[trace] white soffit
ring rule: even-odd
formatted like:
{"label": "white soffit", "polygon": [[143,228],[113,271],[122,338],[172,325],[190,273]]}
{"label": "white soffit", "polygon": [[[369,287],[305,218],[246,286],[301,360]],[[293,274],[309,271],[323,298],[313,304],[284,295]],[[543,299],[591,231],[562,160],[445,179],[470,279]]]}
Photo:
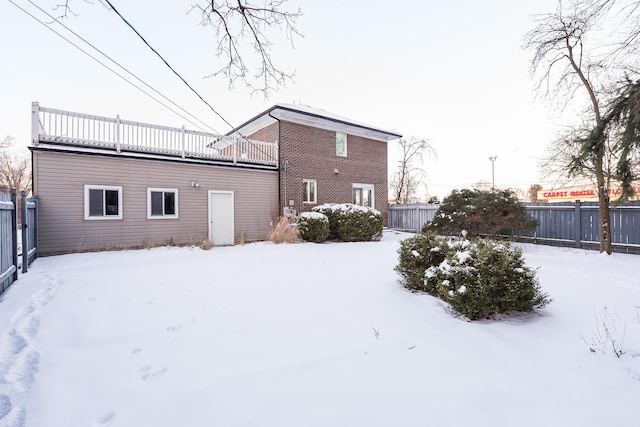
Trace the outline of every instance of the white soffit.
{"label": "white soffit", "polygon": [[238,131],[246,136],[251,134],[275,122],[276,119],[300,124],[332,131],[339,132],[385,142],[402,137],[397,131],[388,131],[380,129],[339,116],[323,110],[304,105],[276,104],[273,108],[267,111],[253,120],[240,127]]}

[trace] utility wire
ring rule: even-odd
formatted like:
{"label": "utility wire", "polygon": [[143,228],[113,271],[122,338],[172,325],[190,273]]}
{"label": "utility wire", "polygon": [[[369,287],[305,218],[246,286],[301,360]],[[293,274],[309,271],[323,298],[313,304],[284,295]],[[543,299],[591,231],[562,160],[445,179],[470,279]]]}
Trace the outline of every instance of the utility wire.
{"label": "utility wire", "polygon": [[124,22],[129,28],[135,32],[138,36],[164,63],[197,97],[205,104],[221,119],[228,125],[233,129],[235,128],[203,98],[171,65],[164,59],[162,55],[157,52],[146,40],[120,13],[113,5],[109,0],[104,0],[109,6]]}
{"label": "utility wire", "polygon": [[58,19],[57,19],[39,6],[31,0],[26,0],[31,4],[54,21],[63,27],[102,55],[123,70],[157,94],[188,115],[215,133],[221,133],[209,125],[195,116],[185,109],[151,86],[129,70],[123,66],[101,50],[71,29],[65,25]]}
{"label": "utility wire", "polygon": [[[151,51],[155,53],[174,74],[213,112],[237,134],[243,139],[248,142],[250,142],[246,136],[242,134],[208,103],[185,79],[168,63],[160,53],[149,44],[146,40],[120,12],[113,5],[110,0],[104,0],[108,5],[123,21],[130,29],[134,31],[137,35]],[[266,152],[258,145],[253,145],[257,150],[268,157],[270,157],[270,154]]]}
{"label": "utility wire", "polygon": [[12,0],[7,0],[20,10],[60,37],[64,40],[101,65],[149,97],[191,124],[205,132],[206,132],[203,128],[161,101],[145,90],[129,80],[125,77],[104,63],[58,32]]}

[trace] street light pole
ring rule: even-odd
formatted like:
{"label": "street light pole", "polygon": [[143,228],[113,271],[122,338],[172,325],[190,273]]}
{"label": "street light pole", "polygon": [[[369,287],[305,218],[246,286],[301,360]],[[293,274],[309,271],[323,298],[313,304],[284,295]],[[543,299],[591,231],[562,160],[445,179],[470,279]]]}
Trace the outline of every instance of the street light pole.
{"label": "street light pole", "polygon": [[494,164],[496,159],[497,159],[497,155],[493,156],[490,156],[489,159],[491,161],[492,167],[492,190],[496,189],[495,188],[494,168]]}

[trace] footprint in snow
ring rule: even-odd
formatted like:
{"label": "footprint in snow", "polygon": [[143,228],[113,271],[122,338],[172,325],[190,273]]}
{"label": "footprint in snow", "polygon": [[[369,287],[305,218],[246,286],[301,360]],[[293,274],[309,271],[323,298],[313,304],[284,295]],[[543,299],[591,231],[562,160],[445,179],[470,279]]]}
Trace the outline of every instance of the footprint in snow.
{"label": "footprint in snow", "polygon": [[37,352],[24,352],[17,357],[14,364],[10,368],[6,374],[5,377],[6,382],[12,383],[17,391],[21,393],[25,393],[32,387],[35,382],[35,377],[39,370],[40,354]]}
{"label": "footprint in snow", "polygon": [[[9,400],[8,403],[8,407],[4,407],[0,406],[0,420],[2,426],[13,427],[24,427],[26,424],[26,416],[24,408],[13,406]],[[7,397],[5,396],[0,396],[0,397]],[[0,405],[2,405],[1,401]],[[6,409],[6,413],[4,412]]]}
{"label": "footprint in snow", "polygon": [[133,348],[130,352],[130,354],[137,354],[141,352],[143,350],[139,348]]}
{"label": "footprint in snow", "polygon": [[176,332],[180,331],[183,327],[183,325],[181,324],[174,326],[169,326],[165,328],[167,332]]}
{"label": "footprint in snow", "polygon": [[16,328],[17,332],[18,332],[23,336],[30,338],[34,338],[38,334],[40,326],[40,320],[36,317],[32,316],[28,316],[17,323]]}
{"label": "footprint in snow", "polygon": [[12,406],[11,401],[9,397],[5,395],[0,395],[0,420],[2,420],[8,415],[12,408]]}
{"label": "footprint in snow", "polygon": [[115,412],[112,411],[104,415],[97,420],[93,425],[93,427],[106,427],[110,425],[114,419],[115,417]]}
{"label": "footprint in snow", "polygon": [[153,379],[163,375],[167,371],[167,367],[162,367],[154,370],[149,366],[144,366],[140,368],[139,367],[138,371],[140,374],[140,378],[144,381],[152,380]]}

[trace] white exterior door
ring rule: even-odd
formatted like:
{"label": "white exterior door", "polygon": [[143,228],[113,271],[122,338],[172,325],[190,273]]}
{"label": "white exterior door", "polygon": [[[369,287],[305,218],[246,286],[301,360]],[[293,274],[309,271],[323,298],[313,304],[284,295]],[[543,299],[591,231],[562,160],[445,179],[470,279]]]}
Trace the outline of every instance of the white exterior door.
{"label": "white exterior door", "polygon": [[231,191],[209,191],[209,238],[215,246],[224,245],[234,245],[234,193]]}

